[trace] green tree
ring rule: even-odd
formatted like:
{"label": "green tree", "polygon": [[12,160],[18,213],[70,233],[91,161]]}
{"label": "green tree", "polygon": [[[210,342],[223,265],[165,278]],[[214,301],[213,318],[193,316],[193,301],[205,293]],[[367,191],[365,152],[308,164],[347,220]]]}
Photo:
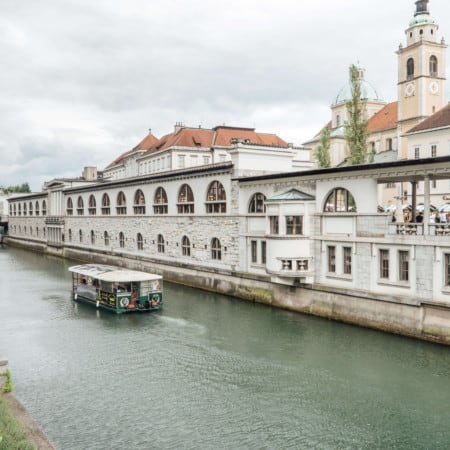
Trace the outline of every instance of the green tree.
{"label": "green tree", "polygon": [[5,188],[4,187],[4,192],[7,193],[31,193],[31,190],[29,185],[28,182],[26,182],[19,185],[13,186],[9,186]]}
{"label": "green tree", "polygon": [[350,151],[350,155],[347,162],[351,165],[364,164],[366,161],[366,153],[368,132],[367,129],[367,119],[365,118],[364,103],[361,99],[361,80],[358,67],[355,65],[350,65],[350,72],[351,98],[346,102],[347,116],[344,126],[344,133],[346,141]]}
{"label": "green tree", "polygon": [[331,163],[330,158],[330,130],[327,125],[321,130],[320,140],[320,144],[316,151],[316,155],[317,163],[319,168],[326,168],[330,167]]}

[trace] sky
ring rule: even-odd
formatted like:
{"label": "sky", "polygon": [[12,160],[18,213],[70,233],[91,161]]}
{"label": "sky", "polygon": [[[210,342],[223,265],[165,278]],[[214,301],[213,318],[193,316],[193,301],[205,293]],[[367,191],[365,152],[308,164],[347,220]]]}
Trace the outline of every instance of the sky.
{"label": "sky", "polygon": [[[329,107],[341,88],[347,83],[349,65],[359,63],[366,71],[366,78],[386,101],[396,101],[397,65],[396,49],[407,41],[404,32],[415,12],[414,0],[299,0],[0,0],[0,187],[29,183],[33,191],[40,191],[44,181],[59,177],[79,177],[84,166],[97,166],[100,171],[122,153],[132,148],[151,131],[158,138],[172,131],[176,121],[189,126],[209,128],[219,125],[252,127],[261,132],[275,133],[288,142],[300,145],[316,134],[331,117]],[[450,2],[446,0],[430,0],[429,11],[440,26],[439,35],[450,41]],[[446,96],[448,101],[450,90],[447,85]]]}

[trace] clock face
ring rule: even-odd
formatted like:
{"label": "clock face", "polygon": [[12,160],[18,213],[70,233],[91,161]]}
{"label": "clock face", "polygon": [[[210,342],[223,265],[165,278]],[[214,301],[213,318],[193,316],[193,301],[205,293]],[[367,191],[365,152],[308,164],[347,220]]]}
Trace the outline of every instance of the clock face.
{"label": "clock face", "polygon": [[430,93],[435,95],[439,93],[439,85],[437,81],[431,81],[429,85],[429,89]]}
{"label": "clock face", "polygon": [[408,83],[405,88],[405,97],[413,96],[415,91],[415,87],[414,83]]}

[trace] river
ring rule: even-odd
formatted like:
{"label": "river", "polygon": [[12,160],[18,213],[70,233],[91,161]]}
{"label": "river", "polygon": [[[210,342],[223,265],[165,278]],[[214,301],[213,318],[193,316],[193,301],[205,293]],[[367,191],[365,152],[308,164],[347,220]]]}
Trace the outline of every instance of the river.
{"label": "river", "polygon": [[423,449],[450,448],[450,348],[254,304],[223,296],[165,283],[164,310],[154,313],[117,316],[71,300],[69,267],[72,262],[4,246],[0,248],[0,354],[8,358],[16,395],[59,450],[148,449]]}

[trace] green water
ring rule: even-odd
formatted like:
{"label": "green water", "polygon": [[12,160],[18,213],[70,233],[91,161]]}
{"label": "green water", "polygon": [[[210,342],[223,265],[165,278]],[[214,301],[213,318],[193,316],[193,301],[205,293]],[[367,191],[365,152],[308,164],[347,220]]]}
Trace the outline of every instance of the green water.
{"label": "green water", "polygon": [[378,449],[450,449],[450,348],[278,310],[192,289],[165,284],[165,310],[156,313],[118,316],[70,301],[68,267],[71,262],[4,247],[0,251],[0,354],[9,359],[16,394],[58,449]]}

